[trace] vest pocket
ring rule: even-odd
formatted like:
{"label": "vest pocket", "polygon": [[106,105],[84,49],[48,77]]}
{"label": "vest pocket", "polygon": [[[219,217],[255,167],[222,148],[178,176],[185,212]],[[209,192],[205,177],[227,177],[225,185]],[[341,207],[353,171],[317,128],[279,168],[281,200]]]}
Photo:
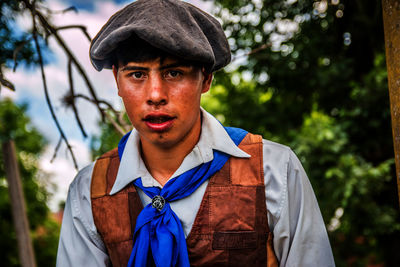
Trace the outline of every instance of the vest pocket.
{"label": "vest pocket", "polygon": [[257,248],[257,236],[258,238],[257,232],[253,231],[226,231],[224,232],[216,232],[213,234],[212,249],[215,250],[225,250],[246,249],[253,249]]}
{"label": "vest pocket", "polygon": [[239,232],[250,232],[256,230],[256,207],[258,202],[257,195],[257,186],[215,186],[210,189],[210,227],[216,232],[230,232],[234,231]]}

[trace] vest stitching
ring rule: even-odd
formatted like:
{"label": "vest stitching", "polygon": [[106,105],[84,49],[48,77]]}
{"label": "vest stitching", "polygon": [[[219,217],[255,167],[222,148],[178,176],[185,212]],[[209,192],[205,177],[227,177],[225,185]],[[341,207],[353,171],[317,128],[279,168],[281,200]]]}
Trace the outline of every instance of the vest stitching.
{"label": "vest stitching", "polygon": [[[106,195],[109,195],[110,191],[109,190],[109,181],[107,180],[110,180],[106,178]],[[106,176],[107,178],[111,165],[112,159],[113,158],[109,157],[110,158],[109,163],[107,167]]]}
{"label": "vest stitching", "polygon": [[231,157],[228,161],[229,165],[228,167],[230,168],[228,168],[229,172],[228,181],[228,185],[232,185],[232,180],[231,165]]}

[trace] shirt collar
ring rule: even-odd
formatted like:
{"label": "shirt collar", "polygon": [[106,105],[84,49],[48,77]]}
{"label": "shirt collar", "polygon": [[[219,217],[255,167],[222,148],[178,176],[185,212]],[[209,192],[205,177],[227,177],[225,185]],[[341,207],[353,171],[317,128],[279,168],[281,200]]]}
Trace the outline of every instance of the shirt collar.
{"label": "shirt collar", "polygon": [[[184,159],[180,166],[170,178],[171,179],[201,164],[213,160],[213,149],[220,151],[235,157],[247,158],[251,157],[237,146],[235,144],[219,121],[202,108],[201,111],[203,116],[201,133],[199,141],[188,155]],[[147,169],[141,157],[140,148],[140,140],[139,133],[134,129],[128,138],[122,157],[115,182],[110,193],[112,195],[123,189],[126,185],[141,177],[143,185],[147,187],[155,186],[162,187],[151,175]]]}

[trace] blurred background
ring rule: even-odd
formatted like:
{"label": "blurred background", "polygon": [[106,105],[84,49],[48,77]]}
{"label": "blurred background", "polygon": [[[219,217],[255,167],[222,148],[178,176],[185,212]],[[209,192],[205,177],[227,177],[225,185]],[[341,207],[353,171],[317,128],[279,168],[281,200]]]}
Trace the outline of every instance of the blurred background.
{"label": "blurred background", "polygon": [[[400,266],[400,221],[395,172],[383,30],[381,1],[369,0],[226,0],[207,1],[196,0],[190,2],[216,16],[222,23],[233,54],[233,62],[223,70],[216,73],[212,89],[202,98],[202,106],[217,117],[224,125],[244,128],[254,133],[262,134],[265,138],[290,146],[300,158],[314,189],[327,227],[337,266]],[[38,266],[54,266],[63,206],[69,185],[77,171],[101,154],[116,146],[120,136],[130,128],[117,94],[111,70],[96,72],[91,65],[88,56],[90,41],[109,17],[129,2],[122,0],[36,0],[1,0],[0,5],[0,141],[13,139],[15,143],[35,253]],[[0,154],[0,250],[3,256],[1,266],[20,266],[4,164],[4,156]]]}

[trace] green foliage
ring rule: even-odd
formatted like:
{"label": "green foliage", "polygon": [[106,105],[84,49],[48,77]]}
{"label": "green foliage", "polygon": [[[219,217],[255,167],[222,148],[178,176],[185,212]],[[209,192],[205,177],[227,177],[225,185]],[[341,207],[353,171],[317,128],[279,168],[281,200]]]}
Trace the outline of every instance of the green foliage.
{"label": "green foliage", "polygon": [[[100,122],[101,134],[98,136],[94,135],[91,139],[91,148],[92,156],[93,160],[105,153],[117,147],[119,141],[122,137],[120,133],[116,131],[115,127],[110,123],[104,123]],[[129,120],[126,114],[124,114],[123,118],[129,126]],[[110,115],[113,119],[114,114],[109,113],[109,117]]]}
{"label": "green foliage", "polygon": [[[218,116],[225,124],[244,128],[270,139],[290,145],[298,155],[308,174],[319,201],[321,210],[328,227],[337,266],[365,266],[369,264],[400,265],[400,259],[397,252],[400,247],[400,229],[390,121],[390,110],[387,85],[387,77],[384,54],[383,30],[380,1],[353,1],[349,0],[331,1],[308,1],[304,0],[290,1],[265,1],[216,0],[215,15],[221,18],[233,52],[237,60],[233,62],[234,67],[216,73],[213,88],[203,100],[203,106]],[[239,56],[251,52],[246,58]]]}
{"label": "green foliage", "polygon": [[118,143],[121,138],[121,135],[116,131],[112,125],[108,123],[106,124],[102,123],[100,126],[101,130],[101,135],[99,136],[93,136],[91,140],[91,148],[92,156],[93,160],[100,156],[108,151],[112,150],[113,148],[117,147]]}
{"label": "green foliage", "polygon": [[14,68],[14,53],[17,47],[18,52],[17,57],[17,61],[29,65],[37,63],[37,61],[34,56],[33,47],[32,43],[30,41],[30,34],[26,32],[16,30],[15,20],[18,14],[22,14],[24,12],[24,8],[20,1],[10,0],[2,0],[0,3],[0,66],[4,65],[8,68]]}
{"label": "green foliage", "polygon": [[[49,218],[49,210],[47,205],[47,201],[49,197],[42,180],[38,178],[40,173],[38,169],[38,158],[44,147],[46,142],[42,136],[31,124],[30,120],[25,114],[27,106],[23,105],[19,107],[15,105],[9,100],[4,100],[0,102],[0,140],[4,141],[11,138],[15,141],[18,157],[20,173],[27,206],[27,213],[33,238],[35,252],[38,266],[54,266],[58,241],[59,226],[53,220]],[[20,266],[18,257],[17,242],[12,217],[9,197],[2,155],[1,153],[0,158],[0,218],[0,230],[2,234],[0,241],[0,249],[2,252],[2,266]]]}
{"label": "green foliage", "polygon": [[[397,208],[393,205],[380,206],[378,199],[391,186],[393,159],[388,159],[375,166],[361,157],[361,156],[351,149],[346,133],[334,118],[320,112],[314,111],[306,117],[302,126],[293,142],[292,146],[302,161],[305,168],[316,191],[320,206],[332,237],[331,241],[336,253],[350,254],[356,261],[359,266],[365,266],[372,257],[379,257],[379,261],[385,259],[380,246],[379,237],[388,236],[399,231],[400,227]],[[338,266],[347,264],[342,257],[337,255],[336,260]]]}
{"label": "green foliage", "polygon": [[59,224],[53,220],[48,217],[43,223],[36,231],[33,239],[35,251],[36,261],[38,266],[55,266],[57,249],[58,245],[60,228]]}

